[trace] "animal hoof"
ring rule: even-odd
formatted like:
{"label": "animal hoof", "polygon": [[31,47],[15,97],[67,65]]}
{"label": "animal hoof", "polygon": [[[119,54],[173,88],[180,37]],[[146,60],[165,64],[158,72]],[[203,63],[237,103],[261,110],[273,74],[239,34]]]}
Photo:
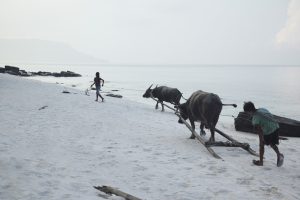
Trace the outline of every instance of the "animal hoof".
{"label": "animal hoof", "polygon": [[195,139],[195,137],[196,136],[192,135],[191,134],[190,139]]}
{"label": "animal hoof", "polygon": [[210,143],[214,143],[215,141],[215,139],[214,138],[210,138],[209,141]]}

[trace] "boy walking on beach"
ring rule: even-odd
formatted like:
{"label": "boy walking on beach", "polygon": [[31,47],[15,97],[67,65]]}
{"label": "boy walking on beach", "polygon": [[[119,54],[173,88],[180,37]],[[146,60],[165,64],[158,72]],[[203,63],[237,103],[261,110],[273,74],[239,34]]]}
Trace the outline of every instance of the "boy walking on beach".
{"label": "boy walking on beach", "polygon": [[252,120],[252,124],[255,128],[258,133],[259,137],[259,150],[260,160],[253,160],[253,164],[257,165],[258,166],[262,166],[263,164],[264,149],[264,145],[270,145],[277,155],[277,165],[278,167],[282,166],[284,160],[284,156],[280,153],[278,148],[277,146],[279,143],[279,137],[278,133],[279,125],[274,119],[273,116],[267,109],[263,108],[256,109],[253,103],[251,102],[245,102],[244,105],[244,111],[249,113],[253,115]]}
{"label": "boy walking on beach", "polygon": [[104,81],[101,77],[100,79],[100,75],[99,72],[96,72],[96,77],[94,79],[94,83],[90,86],[91,88],[94,84],[96,87],[96,100],[94,101],[98,101],[98,95],[102,100],[103,103],[104,99],[100,94],[101,82],[102,80],[102,86],[104,86]]}

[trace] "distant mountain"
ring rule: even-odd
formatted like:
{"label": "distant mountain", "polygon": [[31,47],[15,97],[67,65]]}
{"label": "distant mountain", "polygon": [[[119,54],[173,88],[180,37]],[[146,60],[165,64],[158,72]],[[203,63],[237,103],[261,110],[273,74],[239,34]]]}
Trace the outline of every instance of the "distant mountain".
{"label": "distant mountain", "polygon": [[0,39],[0,62],[25,63],[34,63],[57,64],[93,64],[104,63],[105,61],[80,52],[73,48],[69,45],[64,43],[44,40],[32,39]]}

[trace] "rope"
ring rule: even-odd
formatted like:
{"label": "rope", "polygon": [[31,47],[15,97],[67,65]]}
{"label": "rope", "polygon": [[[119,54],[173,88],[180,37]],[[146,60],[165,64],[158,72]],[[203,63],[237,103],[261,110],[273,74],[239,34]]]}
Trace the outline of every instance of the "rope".
{"label": "rope", "polygon": [[225,115],[221,114],[220,116],[224,116],[228,117],[237,118],[235,116],[231,115]]}

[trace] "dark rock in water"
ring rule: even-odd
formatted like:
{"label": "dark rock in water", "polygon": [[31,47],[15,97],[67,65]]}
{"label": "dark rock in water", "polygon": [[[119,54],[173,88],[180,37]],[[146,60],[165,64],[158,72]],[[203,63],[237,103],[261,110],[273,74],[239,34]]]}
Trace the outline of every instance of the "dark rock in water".
{"label": "dark rock in water", "polygon": [[113,91],[120,91],[116,89],[112,89],[114,90],[110,90]]}
{"label": "dark rock in water", "polygon": [[27,77],[33,75],[29,72],[24,71],[26,70],[20,70],[19,73],[20,76],[24,76]]}
{"label": "dark rock in water", "polygon": [[61,74],[56,72],[55,72],[51,74],[53,75],[51,76],[57,77],[61,77]]}
{"label": "dark rock in water", "polygon": [[37,71],[39,72],[35,72],[31,73],[34,75],[45,76],[52,76],[52,73],[50,72]]}
{"label": "dark rock in water", "polygon": [[6,65],[5,68],[5,72],[11,74],[15,75],[19,75],[19,68],[17,67]]}
{"label": "dark rock in water", "polygon": [[61,75],[64,77],[81,77],[81,75],[73,72],[72,71],[68,71],[64,72],[66,71],[61,71]]}
{"label": "dark rock in water", "polygon": [[81,75],[73,72],[71,71],[62,71],[59,73],[53,73],[52,75],[56,77],[81,77]]}
{"label": "dark rock in water", "polygon": [[5,68],[1,67],[0,68],[0,73],[5,73]]}
{"label": "dark rock in water", "polygon": [[17,73],[13,71],[7,71],[6,69],[5,73],[12,75],[18,76],[19,74],[20,76],[19,72]]}
{"label": "dark rock in water", "polygon": [[17,67],[6,65],[5,68],[0,68],[0,73],[7,73],[12,75],[25,76],[47,76],[64,77],[81,77],[81,75],[71,71],[61,71],[60,73],[54,72],[55,73],[49,72],[40,71],[36,72],[27,72],[24,70],[19,70],[19,68]]}
{"label": "dark rock in water", "polygon": [[118,98],[122,98],[122,96],[121,95],[113,94],[106,94],[106,96],[108,96]]}
{"label": "dark rock in water", "polygon": [[[300,137],[300,121],[295,120],[283,117],[277,116],[278,115],[273,115],[275,120],[279,123],[280,128],[279,129],[279,135],[281,136],[296,137]],[[235,128],[237,131],[241,131],[246,132],[255,133],[254,128],[252,125],[252,115],[249,114],[245,112],[240,112],[235,120],[234,119]]]}

